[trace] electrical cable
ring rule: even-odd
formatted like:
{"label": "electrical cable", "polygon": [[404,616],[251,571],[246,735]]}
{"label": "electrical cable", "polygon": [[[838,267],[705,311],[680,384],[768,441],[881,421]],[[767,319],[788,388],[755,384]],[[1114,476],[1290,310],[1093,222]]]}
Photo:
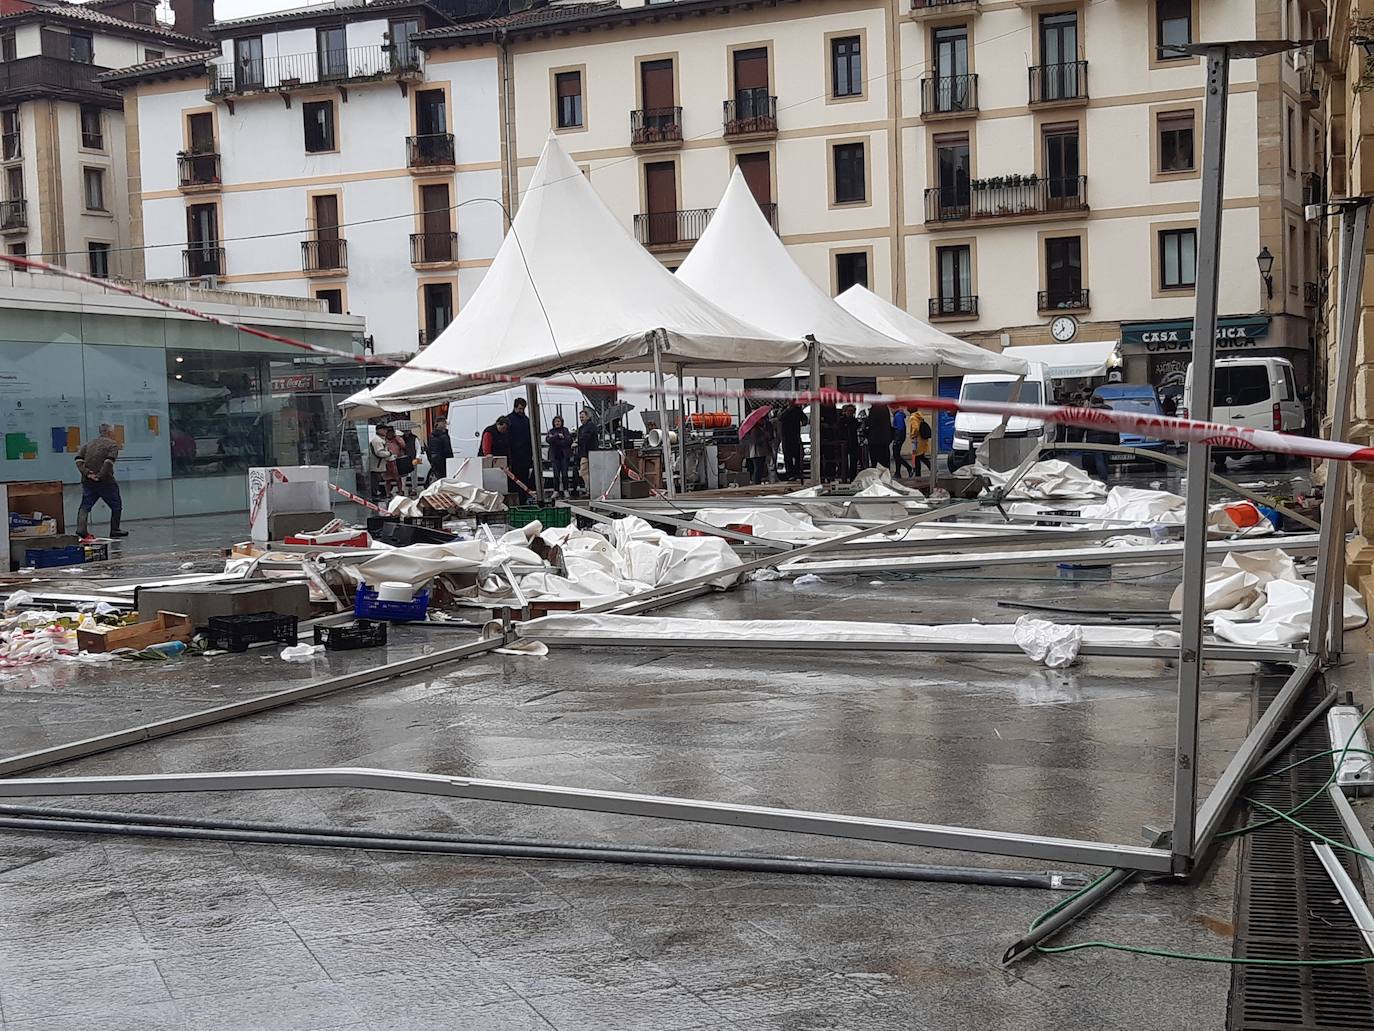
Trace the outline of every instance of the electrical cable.
{"label": "electrical cable", "polygon": [[[1099,949],[1164,958],[1221,965],[1290,968],[1324,968],[1365,966],[1374,964],[1374,957],[1334,959],[1274,959],[1187,953],[1157,948],[1094,940],[1060,946],[1035,945],[1035,951],[1042,954],[1062,954],[1093,949]],[[1374,714],[1373,706],[1362,717],[1351,731],[1343,747],[1306,758],[1290,766],[1297,766],[1325,755],[1335,755],[1332,772],[1320,789],[1291,810],[1285,812],[1250,798],[1245,799],[1248,803],[1275,814],[1267,820],[1218,835],[1223,838],[1246,834],[1271,824],[1284,821],[1331,845],[1372,860],[1374,856],[1323,835],[1294,819],[1292,814],[1299,812],[1322,795],[1337,778],[1344,756],[1351,751],[1366,752],[1361,749],[1352,749],[1351,745],[1360,729]],[[1109,875],[1111,871],[1038,916],[1030,925],[1032,930]]]}

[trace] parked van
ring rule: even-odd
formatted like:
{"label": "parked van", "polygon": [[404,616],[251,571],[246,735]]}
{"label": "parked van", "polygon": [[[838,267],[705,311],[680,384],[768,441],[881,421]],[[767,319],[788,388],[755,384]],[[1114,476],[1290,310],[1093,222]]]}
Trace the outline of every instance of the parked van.
{"label": "parked van", "polygon": [[[1292,365],[1286,358],[1256,357],[1221,357],[1215,361],[1212,422],[1292,433],[1305,429],[1304,408],[1298,395]],[[1212,452],[1214,467],[1219,471],[1224,471],[1226,456],[1245,452],[1213,447]],[[1189,406],[1179,413],[1187,418],[1191,408],[1193,367],[1190,363],[1186,374],[1184,400]]]}
{"label": "parked van", "polygon": [[[953,445],[949,460],[951,471],[975,461],[977,448],[1003,421],[1000,415],[960,411],[955,416]],[[1017,378],[1009,373],[964,375],[960,391],[959,400],[1010,401]],[[1016,398],[1017,403],[1036,404],[1054,403],[1053,383],[1049,380],[1045,364],[1032,362]],[[1052,439],[1054,426],[1047,427],[1043,420],[1012,416],[1007,422],[1003,437]]]}

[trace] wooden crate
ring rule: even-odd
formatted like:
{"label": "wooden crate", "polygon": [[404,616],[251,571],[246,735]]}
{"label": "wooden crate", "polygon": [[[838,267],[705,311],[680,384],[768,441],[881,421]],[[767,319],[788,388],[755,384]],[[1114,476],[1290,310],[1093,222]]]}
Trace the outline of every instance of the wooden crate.
{"label": "wooden crate", "polygon": [[174,641],[189,642],[195,630],[189,617],[160,610],[154,620],[124,626],[77,631],[77,642],[80,650],[98,653],[108,652],[123,648],[141,650],[152,645]]}

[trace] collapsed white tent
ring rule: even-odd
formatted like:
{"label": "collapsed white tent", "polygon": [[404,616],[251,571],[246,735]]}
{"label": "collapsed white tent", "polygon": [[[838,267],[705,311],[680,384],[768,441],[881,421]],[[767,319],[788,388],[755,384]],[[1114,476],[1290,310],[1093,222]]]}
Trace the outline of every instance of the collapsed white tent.
{"label": "collapsed white tent", "polygon": [[806,363],[807,348],[800,334],[789,340],[754,327],[698,295],[645,250],[610,212],[551,133],[511,228],[479,288],[432,344],[378,386],[354,396],[344,405],[408,408],[507,387],[483,375],[546,376],[579,369],[630,371],[653,369],[654,335],[663,341],[666,362],[733,370],[758,369],[770,371]]}
{"label": "collapsed white tent", "polygon": [[952,372],[1026,374],[1029,370],[1028,362],[1004,352],[999,354],[959,339],[936,328],[882,298],[864,286],[856,284],[837,297],[835,302],[865,324],[892,338],[907,342],[929,354],[928,361]]}
{"label": "collapsed white tent", "polygon": [[847,369],[928,366],[938,360],[932,351],[905,339],[896,339],[860,321],[821,290],[795,262],[763,214],[741,172],[737,167],[706,229],[677,272],[677,277],[709,300],[736,317],[787,338],[813,337],[819,345],[822,367]]}

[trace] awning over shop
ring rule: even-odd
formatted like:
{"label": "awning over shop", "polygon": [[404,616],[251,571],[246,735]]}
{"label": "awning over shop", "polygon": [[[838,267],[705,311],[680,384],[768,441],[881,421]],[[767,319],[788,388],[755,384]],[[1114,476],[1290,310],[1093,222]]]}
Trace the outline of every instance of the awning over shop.
{"label": "awning over shop", "polygon": [[1010,347],[1003,352],[1004,356],[1020,358],[1025,361],[1045,364],[1049,376],[1058,379],[1073,379],[1103,377],[1107,374],[1109,363],[1119,346],[1117,341],[1097,341],[1042,345],[1031,345]]}
{"label": "awning over shop", "polygon": [[[1149,351],[1191,350],[1193,342],[1193,320],[1176,320],[1121,323],[1122,343],[1143,345]],[[1265,315],[1223,317],[1218,319],[1216,341],[1219,348],[1244,347],[1267,336],[1270,328],[1271,318]]]}

